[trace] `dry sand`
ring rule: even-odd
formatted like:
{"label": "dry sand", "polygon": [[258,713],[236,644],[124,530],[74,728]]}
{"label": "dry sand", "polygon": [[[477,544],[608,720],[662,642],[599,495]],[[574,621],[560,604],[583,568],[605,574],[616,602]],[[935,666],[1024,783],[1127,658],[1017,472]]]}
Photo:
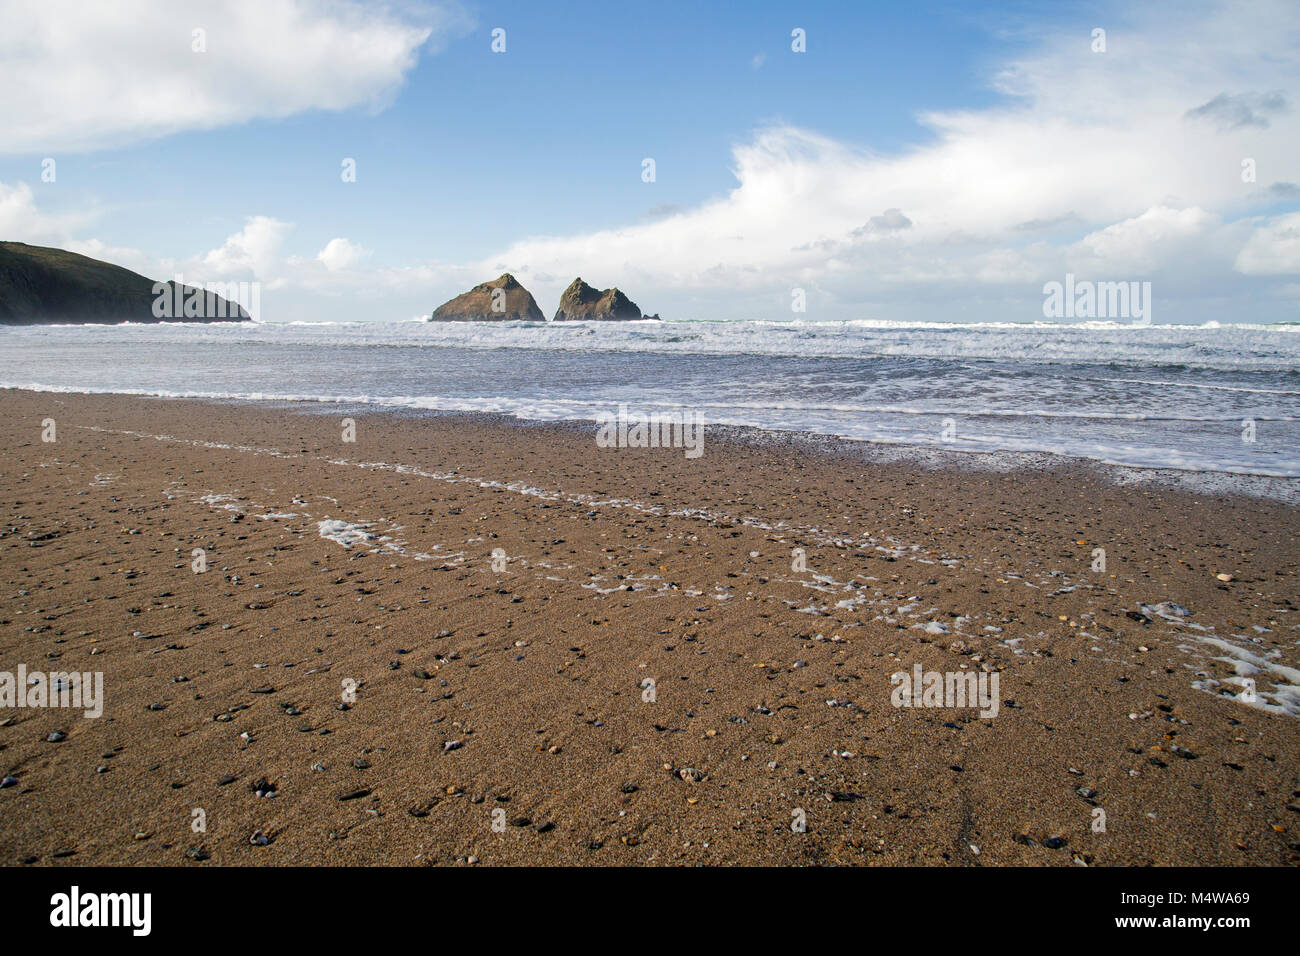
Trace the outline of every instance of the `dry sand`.
{"label": "dry sand", "polygon": [[[1263,705],[1298,659],[1297,508],[1263,500],[1110,484],[1090,468],[983,473],[888,464],[772,443],[765,448],[712,441],[695,461],[674,449],[597,449],[592,431],[474,419],[356,415],[356,442],[342,442],[342,416],[260,406],[6,391],[0,401],[4,455],[0,486],[0,669],[103,671],[106,702],[98,720],[60,709],[0,710],[0,773],[17,779],[0,791],[0,860],[7,864],[964,864],[1295,864],[1300,858],[1298,718],[1231,699],[1234,661],[1215,638],[1249,649]],[[890,675],[919,662],[926,670],[998,672],[1001,710],[989,720],[966,708],[894,708]],[[372,537],[345,545],[320,533],[330,520],[362,526]],[[1191,618],[1127,615],[1164,600],[1187,606]],[[1106,548],[1107,571],[1090,570],[1096,547]],[[56,442],[40,440],[44,418],[56,420]],[[208,570],[192,571],[193,549],[205,549]]]}

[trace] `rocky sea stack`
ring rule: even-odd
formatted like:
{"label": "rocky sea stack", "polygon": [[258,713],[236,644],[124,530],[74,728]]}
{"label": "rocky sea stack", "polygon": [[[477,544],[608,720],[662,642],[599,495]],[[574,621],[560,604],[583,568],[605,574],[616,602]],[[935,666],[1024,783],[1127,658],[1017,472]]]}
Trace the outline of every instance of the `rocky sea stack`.
{"label": "rocky sea stack", "polygon": [[29,325],[72,323],[113,324],[117,323],[200,322],[250,321],[251,317],[241,306],[216,294],[171,282],[159,283],[131,271],[99,260],[57,248],[34,246],[19,242],[0,242],[0,324]]}
{"label": "rocky sea stack", "polygon": [[640,320],[642,316],[639,307],[617,288],[598,291],[587,284],[580,278],[575,278],[562,295],[554,321],[577,321],[588,320],[617,321]]}
{"label": "rocky sea stack", "polygon": [[439,306],[432,314],[429,321],[544,321],[544,316],[530,292],[525,288],[508,272],[493,281],[483,283]]}

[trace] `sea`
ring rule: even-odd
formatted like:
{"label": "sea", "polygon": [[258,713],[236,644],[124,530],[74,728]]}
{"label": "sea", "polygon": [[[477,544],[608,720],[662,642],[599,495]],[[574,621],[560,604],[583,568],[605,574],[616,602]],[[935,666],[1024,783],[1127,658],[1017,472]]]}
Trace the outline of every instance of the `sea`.
{"label": "sea", "polygon": [[0,328],[0,388],[286,403],[334,403],[400,410],[407,414],[494,413],[532,421],[595,421],[602,413],[693,414],[708,424],[818,436],[919,454],[939,451],[987,457],[1033,454],[1083,459],[1129,469],[1156,469],[1225,476],[1300,477],[1300,324],[1137,325],[1102,321],[962,324],[880,321],[647,321],[624,323],[435,323],[414,320],[395,322],[68,325]]}

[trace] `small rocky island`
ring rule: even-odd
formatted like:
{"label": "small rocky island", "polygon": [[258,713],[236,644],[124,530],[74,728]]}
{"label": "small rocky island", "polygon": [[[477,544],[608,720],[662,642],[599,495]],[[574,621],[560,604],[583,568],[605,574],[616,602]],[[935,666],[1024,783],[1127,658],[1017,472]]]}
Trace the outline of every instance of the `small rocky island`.
{"label": "small rocky island", "polygon": [[559,307],[553,321],[628,321],[642,319],[640,308],[616,287],[599,291],[587,284],[579,277],[574,280],[562,294]]}
{"label": "small rocky island", "polygon": [[[483,283],[441,305],[433,313],[427,321],[546,321],[530,292],[508,272],[497,279]],[[577,277],[564,292],[553,321],[626,321],[643,319],[658,319],[659,315],[643,316],[636,304],[617,288],[598,291]]]}
{"label": "small rocky island", "polygon": [[495,280],[485,282],[439,306],[432,314],[428,321],[545,321],[544,316],[530,292],[509,273],[505,273]]}
{"label": "small rocky island", "polygon": [[[251,321],[251,317],[240,305],[212,292],[170,282],[159,283],[124,268],[83,255],[56,248],[0,240],[0,324],[12,325],[149,323],[168,322],[218,322]],[[188,306],[180,311],[171,307],[178,301]]]}

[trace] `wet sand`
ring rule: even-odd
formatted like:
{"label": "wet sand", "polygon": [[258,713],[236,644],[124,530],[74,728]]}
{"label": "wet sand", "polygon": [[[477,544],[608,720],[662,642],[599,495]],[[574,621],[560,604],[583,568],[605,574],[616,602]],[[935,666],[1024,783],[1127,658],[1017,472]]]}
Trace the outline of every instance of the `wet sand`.
{"label": "wet sand", "polygon": [[[1300,658],[1298,509],[1278,501],[1111,483],[1096,469],[1064,465],[1003,473],[917,466],[773,437],[761,446],[709,441],[696,460],[677,449],[598,449],[593,431],[455,416],[421,419],[330,410],[4,391],[0,424],[0,670],[103,672],[104,715],[49,709],[0,709],[0,853],[4,864],[555,864],[1294,865],[1300,861],[1300,744],[1294,690]],[[890,674],[923,670],[998,675],[998,715],[983,719],[973,707],[894,707]],[[1239,698],[1244,674],[1260,692],[1254,704]],[[355,418],[355,442],[343,441],[343,417]],[[42,441],[42,420],[55,419],[55,442]]]}

